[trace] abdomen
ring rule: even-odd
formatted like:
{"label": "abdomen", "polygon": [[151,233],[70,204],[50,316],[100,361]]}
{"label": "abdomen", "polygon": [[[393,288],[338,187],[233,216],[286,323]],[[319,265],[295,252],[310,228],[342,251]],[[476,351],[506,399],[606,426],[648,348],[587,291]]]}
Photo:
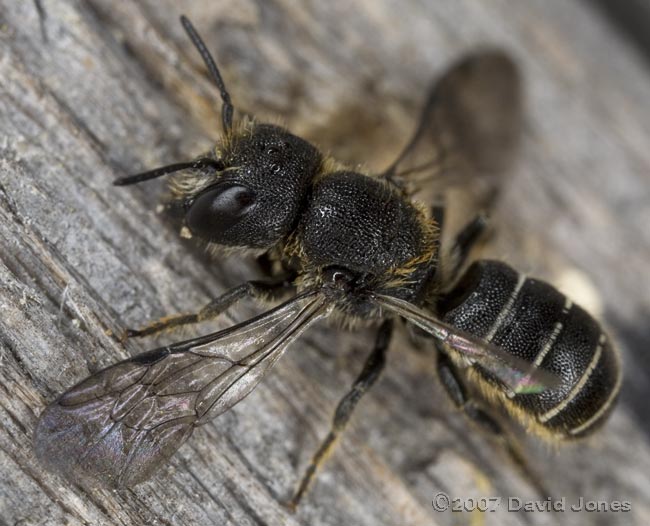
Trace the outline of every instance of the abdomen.
{"label": "abdomen", "polygon": [[[523,418],[537,434],[563,439],[577,438],[589,433],[602,423],[613,406],[619,390],[621,377],[618,355],[600,325],[584,310],[547,283],[527,277],[501,262],[485,260],[473,263],[453,291],[440,304],[440,316],[447,322],[458,328],[494,344],[507,352],[556,375],[560,381],[558,385],[536,394],[524,394],[504,393],[501,400],[510,412]],[[475,366],[476,376],[491,385],[496,381],[487,372]]]}

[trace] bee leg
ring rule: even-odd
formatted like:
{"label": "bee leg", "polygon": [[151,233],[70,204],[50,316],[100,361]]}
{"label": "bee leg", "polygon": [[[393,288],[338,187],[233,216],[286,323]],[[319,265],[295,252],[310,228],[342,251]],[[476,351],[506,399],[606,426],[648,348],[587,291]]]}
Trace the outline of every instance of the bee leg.
{"label": "bee leg", "polygon": [[445,218],[445,207],[443,203],[435,203],[431,208],[431,216],[434,221],[438,227],[438,231],[443,231],[443,227]]}
{"label": "bee leg", "polygon": [[273,270],[273,263],[267,251],[256,258],[256,262],[260,270],[264,275],[268,277],[272,277],[274,273]]}
{"label": "bee leg", "polygon": [[466,388],[460,378],[460,372],[445,353],[439,348],[437,368],[438,376],[443,387],[456,407],[464,413],[466,417],[490,435],[500,445],[518,471],[541,496],[550,496],[551,494],[541,481],[541,477],[529,466],[520,446],[513,436],[507,432],[498,420],[484,409],[475,401],[470,398]]}
{"label": "bee leg", "polygon": [[[439,232],[443,232],[443,227],[445,220],[445,212],[446,208],[444,195],[435,195],[434,202],[430,209],[430,215],[433,222]],[[442,262],[440,258],[437,258],[435,262],[430,265],[427,279],[436,280],[438,276],[442,275]],[[440,238],[438,238],[436,242],[436,251],[439,251],[440,247]]]}
{"label": "bee leg", "polygon": [[224,312],[241,299],[248,297],[256,299],[265,298],[272,300],[280,297],[293,288],[292,280],[283,279],[272,281],[249,281],[229,290],[206,305],[196,313],[186,313],[163,317],[154,321],[139,329],[127,329],[125,338],[142,337],[158,333],[162,331],[215,318]]}
{"label": "bee leg", "polygon": [[487,216],[483,214],[478,214],[458,232],[454,241],[450,254],[450,282],[454,282],[465,264],[471,250],[476,244],[485,232],[488,224]]}
{"label": "bee leg", "polygon": [[377,380],[385,365],[385,356],[391,339],[393,324],[391,320],[387,320],[380,327],[373,351],[368,357],[360,374],[355,381],[351,388],[341,400],[336,409],[330,430],[328,434],[314,455],[291,499],[285,503],[289,509],[295,510],[314,478],[315,474],[332,451],[338,439],[348,422],[356,406],[362,397]]}
{"label": "bee leg", "polygon": [[48,40],[46,29],[46,22],[47,14],[42,5],[42,0],[34,0],[34,5],[36,9],[39,20],[41,35],[43,42],[47,44]]}

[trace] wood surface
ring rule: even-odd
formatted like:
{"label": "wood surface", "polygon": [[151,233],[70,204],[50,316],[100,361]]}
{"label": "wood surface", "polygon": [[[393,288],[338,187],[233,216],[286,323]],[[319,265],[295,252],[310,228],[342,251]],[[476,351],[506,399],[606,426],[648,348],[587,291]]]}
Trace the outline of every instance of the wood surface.
{"label": "wood surface", "polygon": [[[0,0],[0,524],[5,525],[286,525],[625,524],[650,524],[650,353],[650,229],[650,75],[647,62],[590,4],[572,0],[394,2],[389,0],[334,1],[126,1]],[[110,185],[115,177],[192,157],[206,150],[219,131],[216,94],[177,19],[182,11],[194,21],[219,63],[238,110],[282,123],[341,159],[374,171],[388,164],[411,132],[430,81],[451,61],[482,44],[507,48],[523,68],[527,95],[527,117],[521,158],[494,217],[498,233],[488,251],[522,270],[564,286],[570,295],[599,315],[620,345],[626,374],[621,400],[608,425],[591,440],[556,450],[527,437],[524,444],[530,463],[556,498],[566,498],[567,512],[507,513],[506,498],[542,499],[508,462],[499,449],[454,412],[434,380],[432,355],[411,350],[403,335],[392,345],[388,370],[360,406],[345,437],[295,515],[281,507],[328,427],[334,406],[357,373],[374,337],[370,330],[345,333],[321,326],[311,330],[247,399],[214,422],[199,429],[165,469],[137,488],[118,492],[80,488],[43,469],[31,450],[32,430],[43,407],[91,372],[164,342],[226,326],[259,310],[244,303],[231,315],[189,333],[121,344],[116,334],[160,315],[196,309],[212,297],[258,272],[249,259],[211,260],[182,239],[159,209],[164,181],[122,189]],[[496,513],[436,513],[430,503],[439,490],[458,498],[478,496],[504,498]],[[567,509],[582,496],[585,500],[630,501],[629,513],[577,513]]]}

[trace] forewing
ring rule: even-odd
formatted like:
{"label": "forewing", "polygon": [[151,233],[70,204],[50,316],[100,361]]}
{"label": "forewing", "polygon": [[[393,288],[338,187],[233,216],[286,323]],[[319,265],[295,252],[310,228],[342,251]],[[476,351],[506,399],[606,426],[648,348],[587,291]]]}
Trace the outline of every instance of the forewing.
{"label": "forewing", "polygon": [[40,417],[34,436],[35,452],[42,462],[72,481],[114,487],[132,486],[149,478],[190,436],[195,426],[200,425],[222,413],[248,395],[288,346],[317,318],[329,311],[323,296],[307,292],[262,315],[223,331],[145,353],[107,368],[89,377],[68,391],[46,408]]}
{"label": "forewing", "polygon": [[495,179],[501,177],[507,171],[516,151],[522,127],[522,99],[520,75],[517,66],[508,55],[499,50],[486,50],[469,55],[448,69],[433,87],[426,101],[416,132],[397,159],[383,174],[397,181],[421,180],[443,177],[446,184],[466,184],[470,177],[474,183],[486,186],[485,192],[492,195],[500,185]]}
{"label": "forewing", "polygon": [[478,365],[496,377],[505,387],[509,391],[516,394],[537,393],[557,385],[557,379],[554,375],[536,368],[531,364],[482,339],[475,337],[439,320],[426,311],[421,309],[406,301],[387,296],[377,296],[377,301],[381,307],[402,317],[435,337],[464,360],[469,365]]}

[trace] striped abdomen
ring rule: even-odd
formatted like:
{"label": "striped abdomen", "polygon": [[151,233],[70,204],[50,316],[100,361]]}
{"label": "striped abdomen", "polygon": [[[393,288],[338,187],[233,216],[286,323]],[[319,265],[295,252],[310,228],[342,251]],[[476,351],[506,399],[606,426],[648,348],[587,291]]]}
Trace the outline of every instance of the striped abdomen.
{"label": "striped abdomen", "polygon": [[[564,439],[575,438],[589,433],[602,423],[612,407],[619,391],[621,376],[618,356],[609,339],[600,326],[589,314],[547,283],[526,277],[502,262],[483,260],[472,265],[452,292],[440,305],[440,314],[445,321],[462,330],[482,338],[531,364],[554,373],[560,380],[558,385],[536,394],[518,394],[503,392],[502,401],[511,413],[524,417],[539,434]],[[478,378],[494,385],[495,380],[483,369],[475,367]]]}

